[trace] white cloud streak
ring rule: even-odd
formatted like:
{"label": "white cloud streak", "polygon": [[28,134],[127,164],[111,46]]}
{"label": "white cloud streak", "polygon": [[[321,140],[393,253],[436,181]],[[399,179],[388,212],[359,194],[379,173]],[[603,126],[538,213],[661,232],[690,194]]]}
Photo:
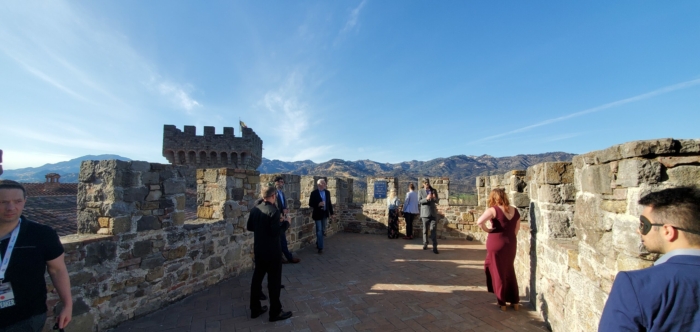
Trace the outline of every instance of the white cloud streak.
{"label": "white cloud streak", "polygon": [[354,29],[358,22],[360,13],[365,4],[367,0],[363,0],[359,5],[350,12],[350,15],[345,25],[341,31],[340,34],[345,33]]}
{"label": "white cloud streak", "polygon": [[695,79],[661,88],[656,90],[628,98],[616,101],[559,117],[550,119],[524,127],[516,129],[500,134],[490,136],[470,142],[471,143],[479,143],[493,140],[498,138],[528,131],[543,126],[548,125],[593,113],[638,101],[648,99],[671,92],[688,88],[700,84],[700,79]]}

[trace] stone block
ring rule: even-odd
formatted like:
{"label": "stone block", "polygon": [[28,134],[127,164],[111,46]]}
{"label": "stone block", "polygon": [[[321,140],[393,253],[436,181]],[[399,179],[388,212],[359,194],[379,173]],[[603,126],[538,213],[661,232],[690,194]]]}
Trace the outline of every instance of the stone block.
{"label": "stone block", "polygon": [[572,269],[577,271],[581,271],[581,269],[578,262],[578,256],[579,258],[578,250],[570,249],[567,250],[568,262],[567,262],[568,267]]}
{"label": "stone block", "polygon": [[612,240],[613,247],[616,251],[632,257],[639,257],[643,250],[640,236],[637,231],[639,223],[638,218],[628,215],[610,215],[612,223],[612,231],[613,235]]}
{"label": "stone block", "polygon": [[566,184],[559,186],[560,192],[560,193],[562,201],[571,202],[575,201],[576,197],[576,189],[574,185],[572,184]]}
{"label": "stone block", "polygon": [[140,202],[144,200],[149,194],[149,189],[144,186],[137,187],[127,188],[123,190],[123,200],[126,202]]}
{"label": "stone block", "polygon": [[567,162],[545,162],[543,166],[543,183],[548,184],[557,185],[555,184],[572,183],[573,181],[573,168],[571,163]]}
{"label": "stone block", "polygon": [[75,305],[74,305],[73,316],[71,320],[68,328],[72,331],[93,331],[95,326],[98,326],[96,318],[95,320],[95,315],[89,312],[86,312],[82,314],[76,314]]}
{"label": "stone block", "polygon": [[215,169],[205,169],[204,172],[204,176],[203,178],[204,182],[211,183],[213,183],[217,181],[218,175],[218,171]]}
{"label": "stone block", "polygon": [[154,281],[163,277],[164,273],[164,267],[162,266],[158,266],[149,271],[146,275],[145,280],[150,282]]}
{"label": "stone block", "polygon": [[132,251],[132,256],[135,257],[144,257],[151,254],[152,252],[153,246],[152,241],[148,240],[143,240],[145,241],[138,241],[134,243]]}
{"label": "stone block", "polygon": [[524,193],[517,192],[512,194],[512,200],[511,204],[517,207],[525,207],[529,206],[530,202],[530,200],[529,196],[525,193]]}
{"label": "stone block", "polygon": [[613,192],[612,199],[617,200],[626,200],[627,198],[627,189],[621,188],[617,188],[613,190]]}
{"label": "stone block", "polygon": [[177,210],[183,210],[185,209],[186,201],[186,196],[184,195],[177,195],[174,197],[175,201],[175,206]]}
{"label": "stone block", "polygon": [[141,175],[141,184],[146,185],[158,185],[160,182],[160,177],[158,172],[142,172]]}
{"label": "stone block", "polygon": [[78,232],[80,234],[94,234],[100,229],[100,225],[98,221],[99,214],[95,211],[86,209],[87,210],[82,210],[78,212],[77,216]]}
{"label": "stone block", "polygon": [[610,171],[610,167],[607,163],[603,165],[590,165],[582,169],[581,181],[582,191],[598,194],[608,194],[612,193],[611,182],[612,179]]}
{"label": "stone block", "polygon": [[606,163],[622,159],[621,157],[620,150],[620,145],[616,145],[597,152],[598,160],[602,163]]}
{"label": "stone block", "polygon": [[700,139],[681,139],[677,141],[680,146],[679,153],[684,154],[695,154],[700,153]]}
{"label": "stone block", "polygon": [[592,245],[599,241],[604,231],[602,217],[600,209],[600,197],[593,195],[582,195],[576,199],[574,219],[574,227],[581,240]]}
{"label": "stone block", "polygon": [[602,210],[618,214],[621,214],[626,212],[627,205],[627,201],[607,200],[602,200],[601,203],[601,208]]}
{"label": "stone block", "polygon": [[675,145],[672,138],[667,138],[665,139],[636,141],[625,143],[620,146],[620,154],[623,159],[637,157],[652,155],[667,154],[673,153],[675,149]]}
{"label": "stone block", "polygon": [[108,217],[98,217],[98,223],[101,228],[106,228],[110,226],[110,218]]}
{"label": "stone block", "polygon": [[540,211],[541,215],[538,221],[546,230],[546,234],[548,234],[549,238],[573,238],[576,234],[574,227],[572,227],[572,217],[571,213],[559,211],[548,211]]}
{"label": "stone block", "polygon": [[484,177],[476,177],[476,187],[484,187],[485,185],[485,181]]}
{"label": "stone block", "polygon": [[628,159],[619,161],[617,175],[615,182],[617,185],[625,187],[636,187],[643,183],[651,183],[649,184],[657,183],[661,177],[661,164],[655,161],[635,159]]}
{"label": "stone block", "polygon": [[700,164],[700,156],[670,156],[666,157],[660,157],[656,159],[667,168],[672,168],[679,165],[696,165]]}
{"label": "stone block", "polygon": [[85,262],[85,266],[88,267],[101,264],[107,261],[115,259],[116,257],[117,244],[112,241],[99,241],[101,242],[90,243],[85,246],[86,250]]}
{"label": "stone block", "polygon": [[160,197],[163,196],[163,192],[159,190],[151,190],[146,197],[146,201],[151,202],[157,201],[160,200]]}
{"label": "stone block", "polygon": [[151,166],[149,162],[141,161],[130,161],[129,163],[130,169],[131,171],[138,172],[147,172],[151,170]]}
{"label": "stone block", "polygon": [[173,225],[178,226],[185,224],[186,218],[185,212],[172,212],[171,214],[170,212],[170,217],[173,223]]}
{"label": "stone block", "polygon": [[155,216],[141,216],[137,221],[137,232],[152,230],[157,230],[162,228],[162,226],[160,220]]}
{"label": "stone block", "polygon": [[87,160],[82,162],[81,162],[79,174],[78,181],[83,183],[92,182],[95,180],[95,168],[98,161]]}
{"label": "stone block", "polygon": [[538,201],[542,202],[553,203],[559,203],[562,201],[561,192],[559,188],[553,185],[543,184],[538,186],[537,193]]}
{"label": "stone block", "polygon": [[214,208],[210,206],[198,206],[197,209],[197,216],[198,218],[207,219],[212,219],[214,214]]}
{"label": "stone block", "polygon": [[164,193],[167,195],[184,194],[186,189],[186,183],[184,179],[180,179],[172,178],[167,180],[163,182]]}
{"label": "stone block", "polygon": [[668,180],[664,182],[672,186],[700,186],[700,166],[678,166],[673,168],[667,169],[666,172]]}
{"label": "stone block", "polygon": [[222,265],[223,267],[223,262],[221,258],[222,257],[214,256],[216,257],[211,257],[209,260],[209,269],[210,271],[221,267]]}
{"label": "stone block", "polygon": [[142,269],[148,270],[160,267],[164,264],[166,260],[165,259],[161,253],[154,253],[144,258],[143,257],[140,267]]}
{"label": "stone block", "polygon": [[172,260],[184,257],[187,253],[187,247],[185,246],[180,246],[176,248],[168,251],[167,254],[167,258],[168,260]]}

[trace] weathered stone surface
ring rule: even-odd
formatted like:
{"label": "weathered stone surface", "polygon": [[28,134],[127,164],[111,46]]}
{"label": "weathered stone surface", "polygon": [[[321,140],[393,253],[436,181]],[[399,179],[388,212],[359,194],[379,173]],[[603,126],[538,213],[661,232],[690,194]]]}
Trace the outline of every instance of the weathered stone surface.
{"label": "weathered stone surface", "polygon": [[625,255],[620,255],[617,257],[616,268],[619,271],[628,271],[644,269],[653,265],[653,262],[643,260],[639,258],[632,257]]}
{"label": "weathered stone surface", "polygon": [[116,255],[117,243],[110,241],[102,241],[93,243],[86,245],[86,249],[85,266],[91,266],[101,264],[106,261],[115,259]]}
{"label": "weathered stone surface", "polygon": [[571,163],[565,162],[545,162],[543,169],[543,184],[548,184],[553,185],[565,183],[572,183],[573,179],[573,168]]}
{"label": "weathered stone surface", "polygon": [[93,326],[94,328],[96,322],[95,315],[89,312],[86,312],[82,314],[76,314],[74,307],[73,316],[70,322],[70,327],[69,327],[71,331],[93,331]]}
{"label": "weathered stone surface", "polygon": [[603,200],[601,203],[601,209],[605,211],[621,214],[626,212],[627,204],[625,201],[607,200]]}
{"label": "weathered stone surface", "polygon": [[582,168],[581,182],[583,191],[591,193],[604,194],[608,194],[612,193],[611,182],[610,166],[606,164],[604,165],[593,165]]}
{"label": "weathered stone surface", "polygon": [[667,168],[672,168],[679,165],[689,165],[696,164],[694,165],[700,164],[700,156],[682,156],[678,157],[674,156],[663,156],[656,159]]}
{"label": "weathered stone surface", "polygon": [[173,260],[175,259],[184,257],[187,253],[187,249],[189,249],[185,246],[181,246],[174,249],[168,251],[167,255],[167,259],[169,260]]}
{"label": "weathered stone surface", "polygon": [[181,194],[185,193],[186,185],[184,179],[176,179],[172,178],[165,181],[164,180],[163,187],[164,193],[167,195]]}
{"label": "weathered stone surface", "polygon": [[538,190],[537,195],[538,201],[542,202],[555,203],[561,203],[562,201],[561,192],[559,188],[553,185],[544,184],[538,186]]}
{"label": "weathered stone surface", "polygon": [[530,199],[527,194],[523,193],[519,193],[517,192],[512,194],[512,200],[511,204],[517,207],[525,207],[529,206],[530,202]]}
{"label": "weathered stone surface", "polygon": [[137,222],[137,230],[138,232],[143,231],[153,230],[157,230],[162,228],[162,226],[158,218],[154,216],[142,216]]}
{"label": "weathered stone surface", "polygon": [[577,198],[575,206],[574,225],[577,231],[577,236],[579,236],[582,241],[592,244],[597,243],[605,230],[602,226],[602,219],[600,209],[600,200],[598,197],[591,195],[587,195]]}
{"label": "weathered stone surface", "polygon": [[149,270],[161,266],[165,263],[165,259],[161,253],[154,253],[144,258],[143,257],[140,267],[143,269]]}
{"label": "weathered stone surface", "polygon": [[608,218],[611,218],[613,234],[612,242],[614,250],[616,251],[632,257],[638,257],[642,252],[642,246],[640,236],[637,231],[639,223],[639,219],[628,215],[609,215]]}
{"label": "weathered stone surface", "polygon": [[223,266],[223,262],[221,258],[222,257],[215,256],[217,257],[211,257],[209,260],[209,269],[211,270],[216,269],[222,266]]}
{"label": "weathered stone surface", "polygon": [[101,228],[104,228],[109,227],[110,223],[110,218],[108,217],[98,217],[98,223]]}
{"label": "weathered stone surface", "polygon": [[621,160],[620,147],[621,146],[617,145],[597,152],[598,160],[602,163],[606,163],[612,161]]}
{"label": "weathered stone surface", "polygon": [[661,164],[655,161],[634,159],[627,159],[619,162],[617,175],[616,184],[625,187],[635,187],[642,183],[656,183],[660,180],[661,174]]}
{"label": "weathered stone surface", "polygon": [[691,154],[696,154],[700,153],[700,139],[681,139],[677,141],[680,146],[679,153],[688,154],[693,153]]}
{"label": "weathered stone surface", "polygon": [[573,238],[576,234],[575,230],[572,226],[572,213],[556,211],[541,211],[541,216],[539,220],[542,226],[541,227],[550,238]]}
{"label": "weathered stone surface", "polygon": [[207,219],[212,219],[214,214],[214,208],[210,206],[198,206],[197,209],[197,216],[198,218]]}
{"label": "weathered stone surface", "polygon": [[132,251],[132,256],[135,257],[144,257],[151,254],[152,253],[153,245],[152,241],[148,240],[142,240],[144,241],[139,241],[134,243]]}
{"label": "weathered stone surface", "polygon": [[145,278],[147,282],[148,281],[154,281],[163,277],[164,273],[164,269],[163,266],[159,266],[149,271]]}
{"label": "weathered stone surface", "polygon": [[665,182],[670,185],[677,186],[700,186],[700,167],[696,166],[679,166],[665,170],[669,179]]}
{"label": "weathered stone surface", "polygon": [[620,153],[622,158],[630,158],[651,155],[668,154],[674,152],[674,143],[672,138],[641,141],[636,141],[625,143],[620,146]]}

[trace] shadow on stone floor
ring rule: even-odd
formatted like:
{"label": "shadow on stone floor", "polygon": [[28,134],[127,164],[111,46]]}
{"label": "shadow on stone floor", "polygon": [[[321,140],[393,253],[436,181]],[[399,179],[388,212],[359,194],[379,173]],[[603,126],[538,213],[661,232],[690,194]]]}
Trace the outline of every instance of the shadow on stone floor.
{"label": "shadow on stone floor", "polygon": [[298,264],[288,264],[283,266],[283,289],[281,299],[284,309],[293,311],[294,317],[285,321],[270,323],[267,315],[251,320],[248,307],[251,271],[229,279],[149,315],[123,323],[112,331],[353,331],[390,331],[394,330],[431,331],[546,331],[544,323],[532,309],[527,307],[518,312],[511,310],[503,312],[495,305],[495,296],[486,291],[483,263],[486,254],[484,245],[462,240],[438,240],[440,254],[433,254],[431,250],[422,250],[421,240],[390,240],[382,236],[341,233],[326,239],[324,254],[320,255],[311,247],[295,252],[303,260]]}

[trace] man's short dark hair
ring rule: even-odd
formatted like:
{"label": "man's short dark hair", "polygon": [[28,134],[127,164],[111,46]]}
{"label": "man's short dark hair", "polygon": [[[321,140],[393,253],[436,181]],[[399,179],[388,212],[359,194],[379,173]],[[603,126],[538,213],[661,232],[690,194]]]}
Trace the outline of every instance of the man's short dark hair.
{"label": "man's short dark hair", "polygon": [[24,198],[26,198],[27,197],[26,190],[23,185],[18,182],[11,180],[0,180],[0,189],[18,189],[22,190]]}
{"label": "man's short dark hair", "polygon": [[264,200],[265,199],[275,195],[277,190],[275,187],[268,186],[263,188],[261,193]]}
{"label": "man's short dark hair", "polygon": [[280,176],[277,176],[275,177],[273,182],[284,181],[284,177]]}
{"label": "man's short dark hair", "polygon": [[[667,189],[647,194],[637,202],[641,205],[651,207],[655,223],[660,223],[667,224],[686,229],[700,233],[700,189],[693,187],[680,187]],[[700,235],[684,232],[686,238],[691,245],[700,245]]]}

